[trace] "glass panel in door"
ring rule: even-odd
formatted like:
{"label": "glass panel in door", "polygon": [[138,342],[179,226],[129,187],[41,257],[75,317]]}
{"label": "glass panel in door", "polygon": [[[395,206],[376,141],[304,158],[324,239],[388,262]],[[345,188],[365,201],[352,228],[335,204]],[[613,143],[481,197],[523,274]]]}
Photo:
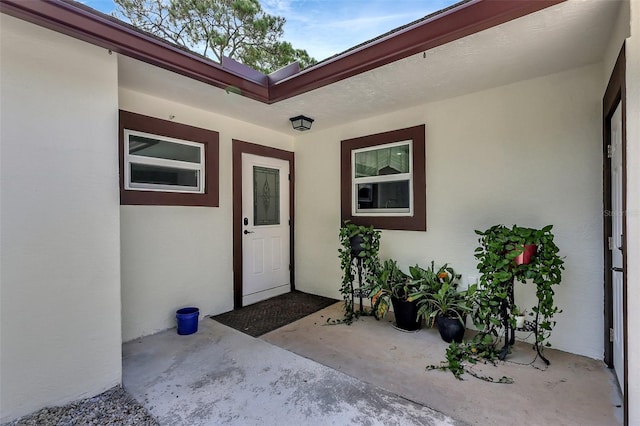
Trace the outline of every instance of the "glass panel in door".
{"label": "glass panel in door", "polygon": [[253,192],[254,226],[275,225],[280,225],[280,181],[279,170],[260,166],[253,166],[253,175],[254,183]]}

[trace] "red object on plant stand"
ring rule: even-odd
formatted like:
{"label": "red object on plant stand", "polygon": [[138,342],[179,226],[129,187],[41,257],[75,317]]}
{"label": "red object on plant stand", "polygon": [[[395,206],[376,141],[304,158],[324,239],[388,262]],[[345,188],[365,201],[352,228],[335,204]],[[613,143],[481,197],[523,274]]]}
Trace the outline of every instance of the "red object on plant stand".
{"label": "red object on plant stand", "polygon": [[533,255],[535,255],[537,249],[537,245],[535,244],[528,244],[524,246],[524,248],[523,252],[517,256],[514,260],[515,260],[516,265],[529,264]]}

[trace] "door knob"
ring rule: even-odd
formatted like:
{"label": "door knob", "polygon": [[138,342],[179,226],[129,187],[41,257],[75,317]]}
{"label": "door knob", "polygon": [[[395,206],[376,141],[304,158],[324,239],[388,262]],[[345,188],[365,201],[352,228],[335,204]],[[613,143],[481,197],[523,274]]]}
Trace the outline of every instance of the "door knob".
{"label": "door knob", "polygon": [[245,229],[244,232],[245,235],[252,233],[254,233],[254,231],[249,231]]}

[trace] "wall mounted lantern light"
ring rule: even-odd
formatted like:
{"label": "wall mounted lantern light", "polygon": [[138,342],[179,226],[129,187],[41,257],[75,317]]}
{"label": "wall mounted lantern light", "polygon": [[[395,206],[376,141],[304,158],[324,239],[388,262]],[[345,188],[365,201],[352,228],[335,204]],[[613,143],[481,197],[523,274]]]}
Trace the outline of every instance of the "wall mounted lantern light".
{"label": "wall mounted lantern light", "polygon": [[293,129],[301,131],[306,131],[311,129],[312,124],[314,120],[305,116],[301,115],[298,116],[290,118],[290,120],[292,124]]}

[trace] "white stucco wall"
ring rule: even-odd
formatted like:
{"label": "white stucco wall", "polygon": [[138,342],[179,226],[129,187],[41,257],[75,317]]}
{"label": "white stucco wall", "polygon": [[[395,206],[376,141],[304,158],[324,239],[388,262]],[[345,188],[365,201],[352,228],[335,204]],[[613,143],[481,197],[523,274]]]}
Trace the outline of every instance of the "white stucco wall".
{"label": "white stucco wall", "polygon": [[[296,283],[300,290],[339,298],[338,228],[340,224],[339,161],[340,140],[426,123],[427,189],[427,232],[383,231],[381,257],[397,259],[404,270],[416,263],[426,266],[431,259],[439,264],[450,262],[466,281],[478,276],[473,252],[478,242],[474,231],[498,224],[540,227],[553,223],[557,243],[567,260],[562,285],[557,289],[556,302],[565,311],[557,316],[558,323],[551,340],[556,348],[595,358],[603,357],[601,333],[603,322],[601,183],[601,129],[602,63],[418,107],[319,132],[309,132],[296,141],[297,222],[296,227]],[[531,287],[517,289],[519,302],[531,307],[535,302],[535,290]]]}
{"label": "white stucco wall", "polygon": [[626,93],[627,162],[627,299],[628,351],[627,355],[628,371],[628,377],[629,425],[635,425],[640,424],[640,405],[636,402],[640,401],[640,333],[637,327],[640,322],[640,264],[638,260],[640,256],[640,192],[637,187],[640,180],[640,41],[640,1],[631,1],[631,37],[627,39],[625,51],[627,63],[626,72],[626,79],[627,89]]}
{"label": "white stucco wall", "polygon": [[620,6],[615,25],[612,27],[609,40],[604,54],[603,63],[604,67],[603,80],[604,87],[606,88],[620,51],[625,40],[629,36],[630,26],[630,0],[625,0],[620,2]]}
{"label": "white stucco wall", "polygon": [[162,119],[175,116],[174,121],[220,132],[220,203],[218,208],[198,207],[138,206],[121,206],[122,271],[122,301],[123,341],[129,340],[175,326],[175,310],[185,306],[199,306],[201,316],[225,312],[233,309],[232,230],[232,139],[293,151],[293,137],[226,117],[129,90],[121,89],[119,99],[121,109]]}
{"label": "white stucco wall", "polygon": [[1,92],[0,251],[0,421],[6,421],[48,405],[62,404],[83,397],[92,396],[121,382],[120,278],[117,131],[117,60],[106,51],[2,14],[0,20],[1,36]]}

